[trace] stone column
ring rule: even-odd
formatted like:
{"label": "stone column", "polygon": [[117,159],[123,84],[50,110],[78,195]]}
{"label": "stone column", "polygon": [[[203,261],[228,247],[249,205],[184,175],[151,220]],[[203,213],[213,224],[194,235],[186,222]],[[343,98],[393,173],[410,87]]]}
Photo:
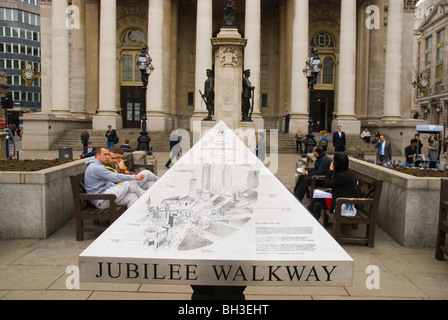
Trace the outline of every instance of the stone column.
{"label": "stone column", "polygon": [[41,25],[40,29],[41,35],[41,112],[45,114],[50,114],[52,109],[52,16],[51,18],[52,10],[52,6],[48,2],[44,3],[41,2],[40,7],[40,15]]}
{"label": "stone column", "polygon": [[384,103],[383,118],[384,120],[393,122],[400,119],[401,95],[401,80],[402,56],[401,47],[402,49],[403,1],[389,1],[388,16],[386,51],[385,82],[384,86],[385,90],[384,95]]}
{"label": "stone column", "polygon": [[116,46],[116,0],[101,0],[100,9],[100,47],[99,70],[99,110],[97,114],[93,119],[93,129],[98,130],[107,130],[107,126],[110,124],[116,129],[122,128],[122,121],[118,114],[116,105],[117,83],[117,69]]}
{"label": "stone column", "polygon": [[[308,125],[308,115],[309,97],[307,83],[307,79],[302,72],[309,55],[309,0],[289,0],[287,4],[287,11],[291,10],[294,12],[292,38],[292,51],[291,76],[291,96],[289,113],[291,114],[290,127],[294,131],[300,127],[303,133],[307,131]],[[284,121],[282,123],[281,133],[284,131]],[[286,106],[282,113],[288,109]]]}
{"label": "stone column", "polygon": [[72,116],[84,118],[87,114],[86,95],[87,86],[86,85],[86,21],[85,0],[73,0],[73,5],[79,8],[79,28],[74,28],[72,31],[72,48],[71,71],[71,94],[70,96]]}
{"label": "stone column", "polygon": [[65,11],[68,5],[67,0],[52,1],[52,113],[59,116],[70,116],[69,101],[69,53],[68,30],[66,26],[66,15]]}
{"label": "stone column", "polygon": [[254,106],[252,115],[252,119],[255,123],[255,130],[264,128],[260,110],[261,96],[261,81],[260,77],[261,59],[261,0],[246,0],[245,13],[245,37],[247,40],[247,44],[244,51],[244,70],[249,69],[251,70],[250,80],[252,85],[255,86],[254,97]]}
{"label": "stone column", "polygon": [[[207,80],[206,69],[212,69],[212,46],[211,42],[213,26],[212,24],[213,20],[213,7],[212,0],[197,0],[196,43],[196,57],[195,76],[194,109],[194,113],[191,121],[201,121],[207,114],[206,105],[201,96],[199,90],[204,94],[204,82]],[[219,106],[215,104],[215,108]]]}
{"label": "stone column", "polygon": [[356,77],[356,0],[341,0],[341,19],[340,42],[340,55],[339,68],[338,91],[338,103],[337,118],[332,124],[334,132],[339,124],[342,126],[344,132],[350,134],[360,134],[360,121],[356,120],[355,113],[355,99]]}
{"label": "stone column", "polygon": [[164,66],[163,43],[168,39],[164,39],[164,5],[163,0],[148,0],[148,40],[149,54],[153,60],[152,63],[155,69],[149,78],[148,81],[147,99],[148,131],[165,131],[165,116],[163,99],[164,85]]}

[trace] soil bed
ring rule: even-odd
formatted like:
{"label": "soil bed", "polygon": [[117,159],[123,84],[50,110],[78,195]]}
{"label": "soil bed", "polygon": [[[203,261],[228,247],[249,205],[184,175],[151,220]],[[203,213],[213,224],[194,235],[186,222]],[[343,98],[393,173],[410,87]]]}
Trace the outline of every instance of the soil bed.
{"label": "soil bed", "polygon": [[70,159],[64,159],[42,160],[19,160],[13,159],[11,160],[0,161],[0,171],[37,171],[41,170],[67,163],[74,161]]}
{"label": "soil bed", "polygon": [[403,173],[418,177],[423,177],[427,178],[429,177],[448,178],[448,171],[439,170],[435,169],[425,169],[421,170],[420,168],[390,168],[393,170]]}

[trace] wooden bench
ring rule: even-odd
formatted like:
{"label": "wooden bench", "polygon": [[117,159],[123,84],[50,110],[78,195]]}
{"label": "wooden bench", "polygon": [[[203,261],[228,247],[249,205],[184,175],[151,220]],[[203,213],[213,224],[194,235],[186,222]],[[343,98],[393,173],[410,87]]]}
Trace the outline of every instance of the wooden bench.
{"label": "wooden bench", "polygon": [[[70,176],[71,187],[74,199],[74,203],[76,220],[76,241],[82,241],[84,232],[92,232],[103,231],[108,227],[99,225],[99,220],[107,220],[110,224],[116,220],[127,208],[127,205],[120,206],[115,203],[116,195],[112,194],[88,194],[85,189],[84,182],[84,173],[85,172]],[[99,209],[92,205],[89,200],[110,200],[110,207],[107,209]],[[92,224],[88,226],[84,224],[84,220],[91,220]]]}
{"label": "wooden bench", "polygon": [[[383,183],[383,181],[362,174],[352,170],[356,180],[356,198],[338,198],[336,202],[335,212],[331,213],[326,210],[324,214],[324,227],[330,227],[330,220],[332,223],[332,235],[339,243],[357,243],[366,244],[370,247],[374,247],[376,220]],[[361,224],[366,225],[365,236],[359,236],[355,235],[351,236],[341,236],[341,225],[345,225],[343,224],[355,226]],[[341,216],[341,204],[354,204],[357,210],[356,216],[352,217]]]}
{"label": "wooden bench", "polygon": [[446,244],[446,236],[448,232],[448,218],[447,214],[448,210],[448,179],[441,179],[440,205],[439,214],[439,219],[436,246],[435,258],[438,260],[444,260],[444,255],[448,255],[448,247]]}
{"label": "wooden bench", "polygon": [[134,162],[134,158],[132,153],[128,153],[123,156],[123,160],[126,166],[128,171],[131,172],[137,173],[142,170],[148,170],[154,173],[155,173],[155,168],[153,164],[139,164]]}

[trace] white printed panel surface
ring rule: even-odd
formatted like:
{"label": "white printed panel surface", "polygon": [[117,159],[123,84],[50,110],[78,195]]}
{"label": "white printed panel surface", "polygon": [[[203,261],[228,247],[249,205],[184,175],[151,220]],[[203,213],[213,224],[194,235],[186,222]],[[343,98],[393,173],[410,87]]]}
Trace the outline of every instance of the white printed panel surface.
{"label": "white printed panel surface", "polygon": [[281,182],[269,171],[231,130],[221,121],[212,129],[147,191],[143,196],[89,246],[79,257],[81,281],[158,283],[205,285],[352,285],[353,260],[323,228]]}

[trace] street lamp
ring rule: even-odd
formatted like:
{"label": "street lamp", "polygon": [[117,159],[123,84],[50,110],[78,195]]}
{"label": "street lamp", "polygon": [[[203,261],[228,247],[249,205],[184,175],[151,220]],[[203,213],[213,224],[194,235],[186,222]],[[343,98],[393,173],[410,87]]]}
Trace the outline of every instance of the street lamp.
{"label": "street lamp", "polygon": [[307,61],[303,72],[305,76],[308,80],[308,86],[310,99],[309,104],[308,134],[306,135],[304,153],[304,157],[307,153],[311,153],[316,145],[313,133],[313,121],[311,115],[312,99],[312,95],[314,91],[314,86],[317,82],[317,76],[322,68],[322,64],[320,59],[316,48],[311,48],[311,54]]}
{"label": "street lamp", "polygon": [[138,143],[137,150],[141,151],[145,151],[148,155],[153,154],[149,147],[149,144],[151,139],[148,134],[146,120],[147,122],[146,109],[146,95],[149,75],[151,75],[154,69],[152,64],[152,60],[148,53],[148,48],[145,44],[141,50],[141,54],[137,57],[136,62],[138,68],[141,72],[141,76],[143,85],[142,87],[143,93],[143,100],[141,104],[141,130],[139,138],[137,139]]}

